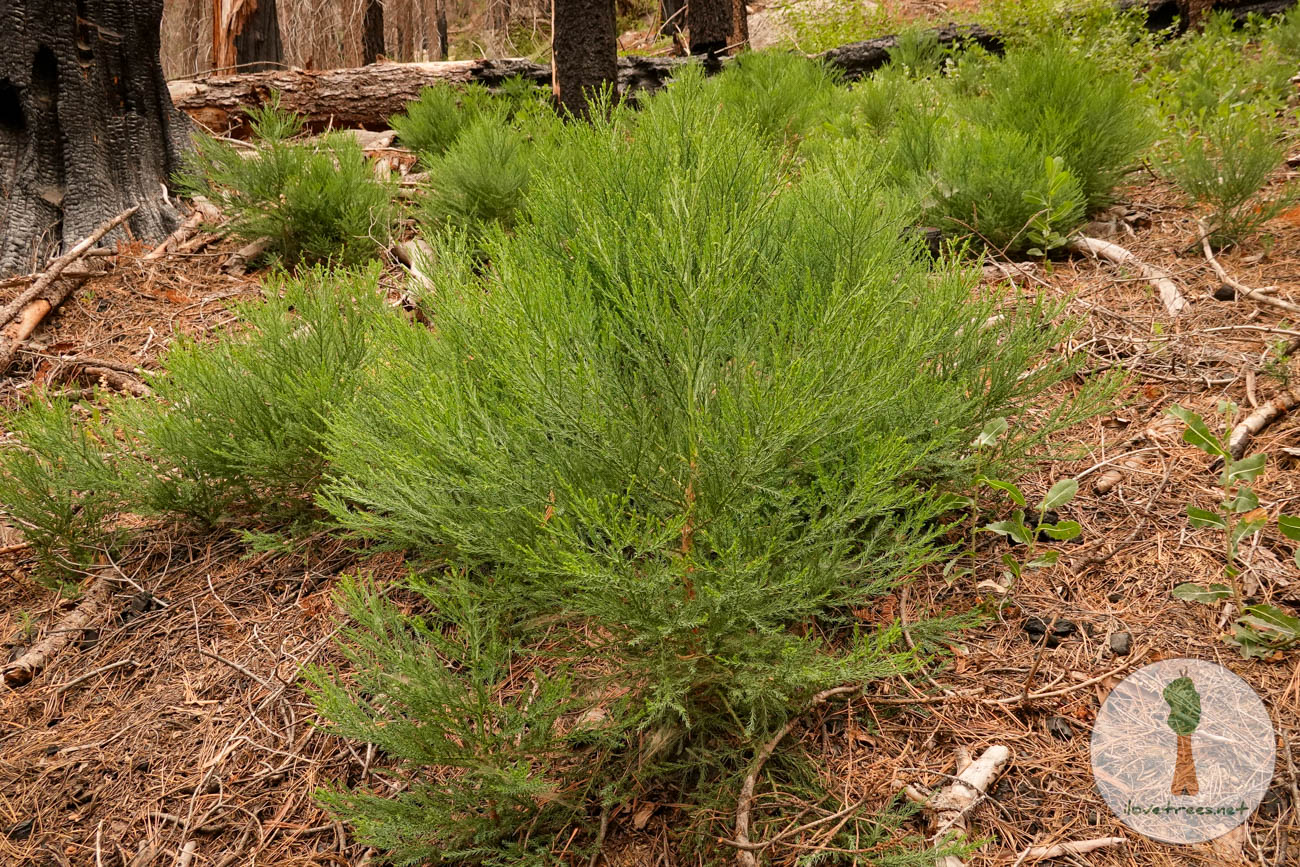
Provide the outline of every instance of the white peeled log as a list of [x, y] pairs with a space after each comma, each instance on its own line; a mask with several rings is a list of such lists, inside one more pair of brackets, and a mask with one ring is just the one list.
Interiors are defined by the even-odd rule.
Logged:
[[[983, 797], [993, 782], [1002, 772], [1012, 757], [1012, 751], [1005, 745], [995, 744], [984, 751], [978, 758], [963, 765], [968, 757], [958, 752], [958, 773], [950, 783], [928, 795], [911, 786], [904, 787], [904, 796], [922, 805], [931, 818], [934, 829], [930, 841], [932, 846], [939, 846], [954, 832], [964, 837], [967, 831], [966, 816]], [[964, 867], [964, 862], [956, 856], [942, 856], [937, 859], [936, 867]]]
[[1111, 242], [1085, 236], [1077, 236], [1068, 243], [1069, 250], [1096, 258], [1104, 259], [1114, 264], [1131, 267], [1136, 270], [1157, 289], [1164, 307], [1171, 317], [1177, 317], [1187, 308], [1188, 303], [1178, 287], [1167, 272], [1143, 262], [1127, 249]]

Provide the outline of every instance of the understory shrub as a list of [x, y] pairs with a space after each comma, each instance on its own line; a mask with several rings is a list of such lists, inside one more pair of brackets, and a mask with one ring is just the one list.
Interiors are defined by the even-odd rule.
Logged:
[[927, 220], [939, 228], [959, 235], [973, 232], [990, 247], [1003, 253], [1027, 251], [1040, 255], [1065, 243], [1065, 235], [1084, 220], [1085, 202], [1079, 182], [1058, 157], [1048, 155], [1016, 130], [974, 126], [955, 130], [941, 148], [934, 171], [935, 185], [925, 209]]
[[182, 515], [209, 524], [223, 518], [260, 513], [262, 520], [290, 519], [312, 508], [311, 496], [326, 466], [322, 443], [328, 417], [345, 406], [354, 394], [370, 345], [370, 332], [385, 315], [386, 307], [376, 288], [380, 271], [378, 263], [360, 272], [314, 268], [295, 276], [273, 275], [266, 280], [266, 299], [238, 307], [241, 325], [215, 342], [178, 339], [161, 359], [166, 372], [149, 378], [156, 400], [119, 402], [113, 419], [122, 432], [130, 459], [122, 468], [134, 508], [150, 513]]
[[464, 130], [485, 116], [504, 116], [505, 112], [485, 86], [475, 83], [460, 87], [442, 83], [422, 89], [417, 99], [407, 104], [405, 111], [390, 118], [390, 124], [397, 133], [400, 143], [421, 155], [422, 160], [430, 160], [439, 156], [454, 144]]
[[[345, 643], [361, 674], [314, 673], [317, 702], [344, 735], [377, 743], [399, 761], [400, 794], [339, 786], [326, 800], [365, 839], [411, 864], [423, 858], [524, 864], [573, 823], [590, 829], [598, 815], [661, 785], [703, 831], [711, 798], [733, 799], [754, 750], [822, 689], [909, 672], [953, 621], [918, 623], [911, 650], [895, 627], [868, 628], [853, 613], [942, 553], [942, 491], [967, 485], [978, 468], [971, 443], [989, 419], [1023, 411], [1072, 364], [1040, 355], [1061, 337], [1044, 308], [977, 296], [975, 273], [948, 262], [933, 270], [905, 229], [907, 209], [884, 184], [866, 143], [798, 173], [756, 128], [718, 110], [712, 85], [689, 70], [641, 109], [564, 127], [556, 152], [535, 175], [526, 215], [509, 238], [497, 231], [484, 235], [485, 268], [468, 267], [463, 248], [439, 249], [438, 291], [427, 300], [433, 330], [385, 319], [356, 398], [329, 418], [328, 475], [318, 500], [345, 528], [424, 557], [432, 564], [393, 601], [358, 583], [342, 599], [358, 624]], [[1003, 463], [1023, 460], [1024, 436], [1006, 441]], [[772, 762], [770, 773], [798, 775], [788, 752]], [[1081, 413], [1077, 406], [1039, 428], [1050, 431]], [[843, 833], [865, 830], [871, 817], [853, 816]]]
[[351, 400], [368, 354], [372, 328], [390, 315], [376, 289], [379, 267], [355, 272], [316, 268], [268, 279], [266, 301], [239, 306], [242, 325], [212, 342], [179, 339], [161, 358], [167, 372], [148, 377], [154, 395], [142, 399], [112, 398], [104, 410], [83, 417], [66, 401], [36, 402], [3, 420], [15, 442], [0, 451], [0, 502], [53, 573], [84, 564], [114, 539], [112, 528], [118, 513], [184, 518], [205, 525], [252, 521], [263, 527], [318, 516], [311, 497], [326, 468], [323, 441], [327, 418]]
[[799, 54], [774, 52], [746, 52], [737, 57], [711, 84], [715, 87], [718, 108], [731, 114], [737, 121], [750, 123], [764, 136], [777, 143], [798, 141], [824, 121], [836, 92], [836, 77], [827, 65]]
[[251, 154], [234, 144], [202, 135], [195, 136], [195, 146], [188, 156], [179, 183], [189, 193], [203, 193], [218, 203], [229, 219], [227, 232], [242, 241], [269, 239], [269, 251], [280, 256], [288, 264], [327, 262], [339, 265], [357, 264], [373, 258], [387, 248], [395, 215], [392, 183], [378, 180], [357, 139], [339, 132], [308, 140], [295, 140], [304, 132], [301, 120], [278, 109], [278, 101], [269, 104], [249, 111], [255, 151]]
[[11, 441], [0, 449], [0, 511], [19, 528], [36, 555], [45, 579], [56, 582], [76, 569], [87, 566], [111, 538], [107, 521], [117, 510], [119, 497], [112, 487], [116, 474], [104, 452], [108, 447], [88, 424], [82, 422], [68, 401], [57, 399], [48, 401], [36, 394], [22, 411], [5, 415], [0, 426], [11, 433]]
[[430, 227], [445, 223], [474, 232], [493, 222], [509, 229], [523, 203], [532, 172], [532, 147], [523, 134], [504, 124], [500, 119], [488, 117], [476, 121], [463, 134], [430, 168], [430, 188], [426, 193], [421, 210], [424, 224]]
[[984, 125], [1019, 131], [1048, 155], [1062, 157], [1068, 170], [1077, 178], [1089, 211], [1110, 202], [1113, 190], [1155, 135], [1147, 99], [1134, 88], [1131, 76], [1122, 72], [1099, 69], [1085, 53], [1062, 40], [1049, 38], [1042, 45], [1013, 49], [1000, 62], [991, 62], [983, 72], [984, 97], [969, 103], [969, 112]]
[[1156, 55], [1151, 77], [1168, 113], [1185, 118], [1237, 109], [1248, 104], [1261, 112], [1279, 109], [1292, 89], [1289, 80], [1295, 73], [1295, 53], [1286, 51], [1288, 25], [1283, 21], [1262, 32], [1254, 26], [1243, 29], [1229, 12], [1213, 12], [1206, 16], [1199, 33], [1190, 34], [1172, 43]]
[[1217, 244], [1236, 243], [1254, 234], [1293, 200], [1293, 194], [1284, 188], [1278, 195], [1266, 198], [1262, 192], [1272, 176], [1283, 165], [1288, 148], [1276, 121], [1249, 106], [1233, 108], [1224, 106], [1213, 112], [1202, 111], [1197, 122], [1176, 128], [1171, 146], [1172, 156], [1163, 163], [1164, 172], [1193, 204], [1206, 210], [1212, 240]]

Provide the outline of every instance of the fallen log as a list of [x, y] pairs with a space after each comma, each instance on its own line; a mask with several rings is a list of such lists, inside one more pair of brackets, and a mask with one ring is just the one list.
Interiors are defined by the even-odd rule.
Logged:
[[97, 578], [79, 604], [42, 639], [3, 668], [3, 680], [11, 688], [17, 688], [27, 683], [71, 643], [79, 638], [83, 630], [96, 621], [109, 600], [109, 583], [101, 578]]

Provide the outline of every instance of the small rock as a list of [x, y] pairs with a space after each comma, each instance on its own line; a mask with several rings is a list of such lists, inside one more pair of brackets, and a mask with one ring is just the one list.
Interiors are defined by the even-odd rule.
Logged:
[[1122, 598], [1122, 594], [1117, 592], [1113, 592], [1107, 595], [1108, 602], [1115, 604], [1120, 602]]
[[1074, 731], [1068, 720], [1060, 716], [1051, 716], [1046, 721], [1045, 726], [1048, 733], [1059, 739], [1066, 740], [1072, 739], [1074, 735]]
[[1077, 628], [1074, 622], [1063, 618], [1058, 618], [1052, 628], [1052, 634], [1047, 636], [1047, 629], [1050, 621], [1037, 617], [1028, 617], [1025, 622], [1023, 628], [1036, 643], [1046, 635], [1046, 642], [1047, 647], [1052, 648], [1059, 646], [1061, 639], [1068, 637], [1076, 633]]
[[1132, 648], [1132, 635], [1128, 632], [1115, 632], [1110, 635], [1108, 643], [1110, 651], [1115, 655], [1122, 656], [1129, 654]]
[[1237, 296], [1236, 290], [1225, 284], [1215, 289], [1212, 296], [1219, 301], [1234, 301]]

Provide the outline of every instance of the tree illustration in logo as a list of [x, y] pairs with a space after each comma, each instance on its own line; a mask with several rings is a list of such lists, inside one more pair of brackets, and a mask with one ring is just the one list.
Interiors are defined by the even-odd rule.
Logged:
[[1191, 678], [1182, 676], [1169, 683], [1163, 691], [1163, 698], [1170, 708], [1167, 723], [1177, 736], [1177, 757], [1171, 790], [1172, 795], [1198, 795], [1199, 789], [1192, 748], [1192, 735], [1200, 723], [1201, 715], [1201, 699]]

